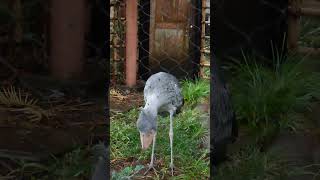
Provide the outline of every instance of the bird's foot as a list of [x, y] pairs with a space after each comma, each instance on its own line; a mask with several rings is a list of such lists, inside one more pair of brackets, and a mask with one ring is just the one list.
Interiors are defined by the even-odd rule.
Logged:
[[151, 164], [149, 164], [149, 166], [147, 170], [144, 174], [145, 176], [152, 168], [156, 173], [156, 169], [154, 167], [153, 163]]
[[171, 173], [172, 177], [174, 174], [174, 167], [173, 163], [170, 163]]

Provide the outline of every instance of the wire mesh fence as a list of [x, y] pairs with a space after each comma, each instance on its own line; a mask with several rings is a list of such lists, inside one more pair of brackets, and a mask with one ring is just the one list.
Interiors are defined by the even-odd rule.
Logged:
[[[70, 52], [69, 49], [76, 49], [76, 47], [72, 47], [61, 42], [62, 37], [66, 32], [58, 34], [58, 38], [53, 38], [53, 34], [68, 21], [78, 25], [79, 29], [70, 32], [76, 36], [76, 32], [80, 31], [84, 32], [74, 39], [81, 39], [81, 45], [82, 49], [77, 49], [75, 54], [81, 55], [81, 63], [85, 69], [83, 74], [87, 73], [87, 70], [95, 69], [95, 71], [104, 74], [107, 66], [106, 56], [105, 29], [106, 25], [101, 22], [105, 22], [107, 9], [105, 1], [101, 0], [82, 2], [78, 4], [84, 4], [85, 8], [81, 12], [83, 15], [70, 18], [60, 22], [56, 25], [52, 25], [53, 19], [64, 12], [58, 13], [52, 13], [53, 5], [46, 2], [35, 0], [26, 1], [18, 0], [16, 1], [4, 1], [0, 3], [0, 56], [9, 64], [17, 70], [22, 70], [31, 73], [37, 73], [38, 70], [43, 74], [49, 75], [52, 62], [52, 58], [55, 54], [52, 49], [56, 41], [60, 47], [67, 46], [64, 48]], [[0, 76], [5, 78], [13, 74], [10, 72]], [[5, 64], [0, 70], [8, 71], [8, 68]], [[71, 15], [66, 12], [63, 16], [67, 17]], [[73, 4], [69, 2], [69, 4], [65, 4], [66, 7]], [[99, 73], [95, 78], [101, 77]], [[67, 58], [68, 61], [73, 58]]]
[[286, 51], [287, 22], [288, 16], [287, 12], [288, 10], [288, 2], [284, 0], [275, 1], [267, 0], [260, 0], [254, 1], [250, 0], [242, 1], [216, 0], [211, 6], [214, 13], [213, 17], [214, 25], [213, 32], [214, 36], [212, 41], [215, 55], [220, 58], [242, 57], [242, 52], [250, 54], [259, 57], [263, 59], [267, 58], [271, 59], [273, 54], [277, 51], [280, 53]]
[[[136, 4], [138, 12], [138, 16], [136, 25], [138, 30], [137, 33], [137, 51], [138, 55], [136, 60], [138, 69], [137, 72], [137, 80], [145, 80], [150, 75], [156, 72], [161, 71], [169, 72], [179, 77], [192, 77], [206, 74], [199, 70], [204, 66], [209, 67], [210, 44], [209, 46], [210, 37], [208, 29], [210, 25], [210, 4], [208, 0], [196, 1], [186, 1], [184, 0], [174, 1], [154, 0], [156, 1], [144, 0], [138, 0]], [[127, 48], [127, 43], [126, 39], [130, 38], [126, 32], [130, 32], [132, 27], [128, 27], [128, 22], [132, 19], [125, 19], [131, 15], [126, 14], [126, 9], [130, 8], [125, 0], [115, 0], [110, 2], [110, 37], [111, 71], [112, 83], [124, 83], [126, 76], [126, 61], [133, 61], [126, 58]]]

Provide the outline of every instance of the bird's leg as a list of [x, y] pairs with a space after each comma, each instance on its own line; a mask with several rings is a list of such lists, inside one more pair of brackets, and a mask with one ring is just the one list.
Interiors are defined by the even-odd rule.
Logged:
[[170, 126], [169, 135], [170, 141], [171, 157], [171, 161], [170, 163], [171, 173], [173, 177], [173, 167], [174, 169], [173, 160], [173, 116], [174, 112], [170, 112]]
[[151, 161], [149, 165], [148, 170], [143, 174], [145, 175], [151, 170], [149, 169], [154, 169], [152, 170], [156, 171], [154, 167], [154, 150], [155, 146], [156, 136], [157, 133], [155, 133], [153, 139], [152, 152], [151, 157]]

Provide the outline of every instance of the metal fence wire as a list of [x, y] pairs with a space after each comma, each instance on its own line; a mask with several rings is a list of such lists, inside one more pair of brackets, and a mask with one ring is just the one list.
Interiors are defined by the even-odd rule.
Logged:
[[[137, 61], [138, 71], [137, 69], [138, 80], [146, 80], [150, 74], [160, 71], [169, 72], [179, 77], [193, 77], [196, 75], [204, 76], [204, 72], [199, 70], [205, 66], [209, 67], [209, 62], [210, 48], [209, 44], [210, 38], [209, 34], [210, 18], [210, 2], [207, 0], [198, 1], [194, 0], [190, 1], [180, 0], [175, 1], [157, 0], [137, 0], [138, 18], [137, 24], [138, 30], [137, 34], [138, 36], [138, 56]], [[130, 31], [130, 27], [127, 27], [126, 10], [128, 3], [124, 0], [112, 0], [110, 3], [110, 35], [111, 75], [111, 81], [113, 84], [118, 83], [123, 83], [126, 76], [125, 72], [126, 66], [126, 31]]]
[[286, 43], [288, 11], [288, 0], [282, 0], [277, 1], [267, 0], [248, 0], [242, 1], [220, 0], [212, 1], [211, 7], [213, 12], [213, 21], [214, 21], [212, 46], [213, 46], [215, 55], [219, 58], [242, 57], [242, 52], [259, 57], [264, 58], [271, 59], [273, 54], [277, 51], [280, 53], [286, 51]]
[[[18, 0], [20, 1], [4, 1], [0, 3], [0, 55], [11, 64], [18, 69], [22, 69], [28, 72], [35, 71], [49, 72], [50, 70], [49, 60], [52, 55], [50, 52], [52, 38], [50, 37], [53, 32], [50, 19], [53, 13], [51, 9], [52, 4], [42, 1], [35, 0], [25, 1]], [[81, 20], [86, 22], [86, 26], [84, 50], [85, 62], [85, 68], [98, 69], [98, 71], [105, 74], [105, 70], [108, 65], [106, 59], [107, 52], [105, 50], [108, 44], [105, 43], [106, 35], [106, 24], [103, 23], [108, 15], [109, 19], [109, 11], [107, 11], [107, 5], [104, 0], [86, 1], [85, 18], [87, 19]], [[7, 70], [7, 67], [3, 66], [1, 69]]]

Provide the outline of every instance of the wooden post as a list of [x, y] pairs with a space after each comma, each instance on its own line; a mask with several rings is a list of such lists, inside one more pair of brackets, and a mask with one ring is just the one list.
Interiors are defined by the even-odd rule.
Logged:
[[290, 0], [289, 3], [289, 9], [291, 9], [294, 11], [289, 11], [288, 24], [288, 49], [291, 50], [297, 50], [298, 46], [299, 34], [300, 27], [299, 22], [300, 18], [299, 9], [301, 6], [301, 0]]
[[201, 48], [200, 53], [201, 51], [200, 62], [200, 77], [203, 77], [204, 76], [203, 65], [205, 62], [205, 25], [206, 21], [205, 23], [206, 13], [206, 0], [202, 0], [202, 10], [201, 8], [202, 13], [201, 28]]
[[138, 3], [137, 5], [137, 0], [127, 0], [126, 3], [126, 46], [125, 44], [126, 50], [126, 85], [130, 87], [132, 87], [136, 85], [137, 71], [137, 44], [138, 36], [137, 32], [138, 28], [137, 19], [138, 12], [137, 9]]
[[84, 61], [85, 32], [86, 18], [86, 6], [87, 8], [86, 0], [51, 0], [51, 37], [50, 42], [51, 46], [50, 53], [51, 56], [50, 63], [52, 75], [57, 78], [62, 80], [76, 78], [80, 78], [83, 67]]

